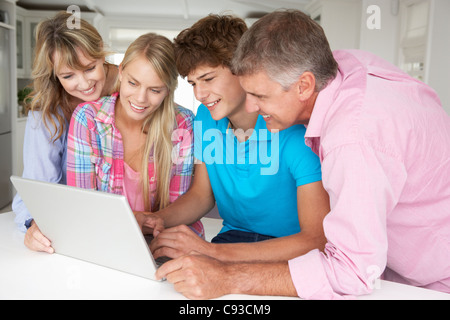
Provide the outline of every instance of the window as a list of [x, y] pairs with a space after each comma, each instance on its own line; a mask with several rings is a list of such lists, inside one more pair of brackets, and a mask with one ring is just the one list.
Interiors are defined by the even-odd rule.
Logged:
[[429, 1], [425, 0], [404, 0], [403, 4], [401, 20], [402, 20], [401, 37], [400, 60], [402, 69], [412, 76], [422, 81], [425, 81], [425, 65], [426, 49], [428, 30]]

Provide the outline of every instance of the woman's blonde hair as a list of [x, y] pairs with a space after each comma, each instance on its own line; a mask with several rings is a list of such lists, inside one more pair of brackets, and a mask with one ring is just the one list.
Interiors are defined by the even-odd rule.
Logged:
[[[85, 56], [96, 60], [105, 58], [108, 53], [104, 51], [102, 38], [96, 29], [85, 20], [80, 19], [80, 28], [69, 29], [66, 22], [71, 18], [71, 14], [66, 12], [59, 12], [54, 17], [45, 20], [39, 23], [36, 29], [36, 43], [32, 74], [33, 82], [33, 90], [29, 96], [32, 100], [29, 109], [41, 111], [44, 123], [51, 135], [51, 140], [56, 140], [60, 138], [65, 130], [65, 114], [71, 114], [72, 110], [69, 102], [70, 96], [64, 89], [56, 76], [56, 65], [66, 65], [71, 68], [81, 70], [86, 67], [78, 60], [78, 50], [82, 52]], [[60, 61], [53, 61], [55, 51], [59, 53]], [[58, 111], [58, 108], [62, 108], [63, 114]], [[53, 130], [49, 128], [49, 123], [53, 128]]]
[[[173, 45], [171, 41], [164, 37], [153, 33], [148, 33], [141, 36], [137, 39], [128, 47], [121, 65], [123, 71], [129, 63], [138, 57], [145, 57], [154, 69], [160, 79], [166, 86], [168, 90], [168, 94], [161, 104], [144, 122], [142, 130], [147, 134], [141, 168], [142, 187], [144, 198], [145, 211], [157, 211], [167, 206], [170, 202], [169, 191], [172, 167], [172, 133], [176, 127], [175, 112], [174, 93], [178, 83], [178, 73], [175, 62], [175, 57]], [[156, 188], [155, 197], [152, 206], [149, 197], [149, 176], [148, 172], [149, 158], [153, 155], [154, 161], [154, 169], [156, 181]], [[118, 82], [116, 89], [121, 86]]]

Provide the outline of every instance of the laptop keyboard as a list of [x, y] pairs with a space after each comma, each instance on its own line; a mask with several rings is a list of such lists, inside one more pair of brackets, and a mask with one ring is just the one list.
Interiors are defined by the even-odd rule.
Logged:
[[[165, 256], [164, 257], [160, 257], [156, 259], [155, 260], [157, 267], [159, 267], [166, 262], [170, 260], [172, 260], [173, 259]], [[151, 235], [144, 235], [144, 237], [148, 245], [150, 245], [150, 242], [153, 240], [153, 236]]]
[[165, 256], [164, 257], [160, 257], [155, 260], [157, 266], [159, 267], [166, 262], [173, 259], [170, 258]]

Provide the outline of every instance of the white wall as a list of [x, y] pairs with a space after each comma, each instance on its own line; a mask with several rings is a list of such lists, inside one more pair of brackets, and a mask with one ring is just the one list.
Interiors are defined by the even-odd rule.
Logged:
[[431, 86], [435, 90], [436, 90], [441, 100], [443, 107], [450, 116], [450, 0], [431, 0], [430, 20], [430, 24], [428, 32], [429, 43], [428, 48], [426, 64], [428, 67], [425, 74], [425, 82]]
[[[362, 14], [360, 34], [360, 49], [371, 52], [377, 55], [393, 64], [397, 64], [397, 58], [398, 42], [399, 34], [398, 36], [399, 19], [398, 14], [393, 13], [392, 0], [362, 0]], [[373, 28], [371, 18], [374, 13], [371, 10], [368, 14], [368, 7], [375, 5], [380, 9], [380, 23], [379, 28]]]
[[[429, 1], [430, 5], [428, 24], [428, 35], [423, 41], [427, 51], [422, 54], [425, 58], [423, 75], [420, 79], [433, 88], [438, 94], [446, 111], [450, 115], [450, 62], [448, 62], [450, 55], [450, 0], [319, 0], [315, 0], [306, 7], [306, 11], [315, 19], [319, 20], [329, 41], [332, 50], [343, 49], [359, 49], [371, 52], [401, 68], [405, 66], [401, 52], [401, 39], [405, 18], [402, 14], [402, 9], [407, 5]], [[376, 20], [375, 26], [373, 21], [374, 16]]]

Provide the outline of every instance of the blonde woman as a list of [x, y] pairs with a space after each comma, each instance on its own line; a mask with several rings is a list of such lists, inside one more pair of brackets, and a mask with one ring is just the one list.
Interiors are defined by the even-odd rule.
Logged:
[[[106, 52], [103, 48], [101, 36], [94, 27], [84, 20], [80, 20], [80, 28], [74, 29], [67, 28], [67, 20], [72, 16], [65, 12], [57, 13], [53, 18], [42, 21], [37, 28], [35, 57], [32, 74], [33, 79], [31, 96], [32, 100], [28, 116], [24, 141], [24, 166], [23, 177], [37, 180], [66, 184], [66, 163], [67, 135], [69, 123], [72, 113], [80, 102], [95, 100], [102, 96], [110, 94], [116, 80], [118, 72], [117, 66], [105, 63]], [[14, 199], [12, 208], [16, 215], [16, 223], [21, 230], [25, 232], [25, 245], [32, 250], [40, 251], [53, 252], [49, 240], [42, 234], [18, 194]]]
[[[154, 212], [166, 207], [181, 195], [186, 192], [190, 185], [193, 166], [193, 113], [174, 104], [174, 92], [176, 88], [178, 74], [175, 62], [173, 45], [166, 37], [150, 33], [140, 37], [130, 45], [119, 68], [119, 82], [116, 88], [118, 92], [93, 102], [82, 104], [75, 110], [70, 124], [68, 140], [67, 177], [68, 185], [125, 195], [134, 213]], [[204, 234], [202, 223], [198, 221], [190, 227], [202, 238]]]

